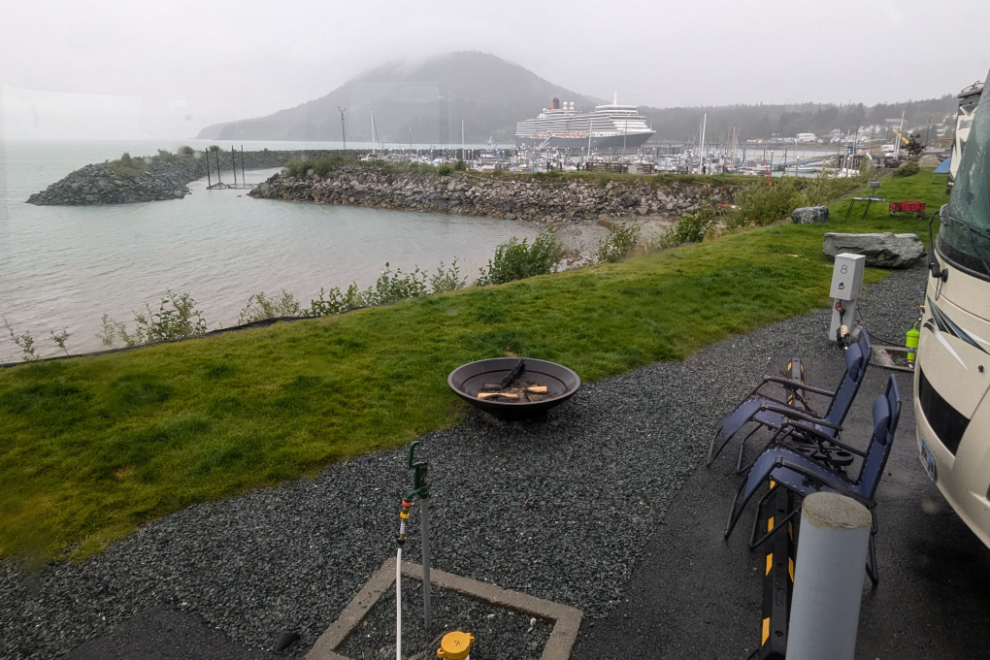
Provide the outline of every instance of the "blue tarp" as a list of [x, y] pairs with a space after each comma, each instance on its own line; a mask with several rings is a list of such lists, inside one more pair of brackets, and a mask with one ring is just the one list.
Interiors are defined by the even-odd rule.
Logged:
[[947, 158], [947, 159], [941, 162], [941, 163], [934, 171], [935, 174], [948, 174], [949, 172], [951, 158]]

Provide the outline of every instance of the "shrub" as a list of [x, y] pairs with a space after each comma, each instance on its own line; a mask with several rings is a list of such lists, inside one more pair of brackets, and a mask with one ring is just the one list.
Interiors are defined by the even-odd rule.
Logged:
[[719, 214], [708, 205], [700, 207], [695, 214], [684, 214], [681, 219], [651, 239], [650, 244], [651, 249], [664, 249], [687, 243], [695, 243], [702, 242], [707, 234], [718, 222]]
[[454, 165], [454, 171], [466, 171], [466, 162], [462, 159], [458, 159]]
[[287, 174], [292, 177], [305, 176], [310, 167], [309, 163], [297, 158], [293, 158], [288, 161], [285, 168]]
[[339, 314], [352, 309], [390, 304], [403, 300], [462, 288], [466, 283], [466, 279], [462, 277], [455, 258], [450, 268], [445, 268], [442, 262], [432, 277], [417, 267], [412, 273], [405, 274], [399, 269], [392, 271], [388, 262], [385, 266], [374, 286], [362, 291], [353, 282], [345, 292], [338, 287], [333, 287], [328, 291], [321, 288], [319, 299], [311, 300], [310, 307], [305, 313], [311, 316], [322, 316]]
[[298, 316], [302, 314], [301, 306], [291, 293], [282, 290], [279, 295], [269, 297], [262, 291], [250, 296], [245, 306], [239, 313], [238, 324], [243, 324], [261, 320], [290, 316]]
[[178, 154], [184, 157], [190, 157], [195, 154], [195, 150], [191, 147], [183, 145], [177, 150]]
[[430, 283], [431, 293], [438, 293], [456, 290], [462, 288], [466, 285], [466, 278], [462, 277], [455, 257], [449, 269], [445, 269], [444, 265], [441, 261], [436, 273], [430, 277]]
[[134, 312], [135, 329], [130, 333], [125, 323], [117, 322], [105, 314], [103, 318], [103, 330], [98, 336], [104, 344], [112, 347], [117, 336], [128, 346], [201, 335], [207, 331], [206, 322], [189, 293], [176, 294], [167, 289], [166, 296], [161, 299], [158, 311], [153, 311], [149, 304], [145, 304], [145, 312]]
[[21, 350], [25, 361], [34, 360], [40, 358], [34, 345], [35, 341], [30, 331], [26, 331], [24, 334], [17, 335], [4, 316], [3, 322], [14, 344], [18, 346]]
[[520, 243], [516, 237], [511, 238], [509, 243], [498, 245], [494, 258], [488, 262], [487, 267], [480, 269], [480, 276], [478, 281], [479, 285], [499, 284], [538, 275], [553, 273], [566, 254], [566, 250], [556, 237], [553, 228], [543, 231], [530, 245], [525, 237]]
[[128, 168], [133, 166], [133, 160], [128, 152], [124, 152], [119, 160], [119, 162], [123, 167]]
[[173, 163], [177, 160], [176, 156], [167, 150], [159, 149], [156, 158], [161, 162], [169, 163]]
[[789, 216], [792, 210], [802, 205], [804, 198], [798, 191], [795, 179], [791, 177], [781, 177], [769, 183], [764, 179], [738, 192], [735, 199], [737, 210], [732, 224], [739, 225], [755, 224], [759, 226], [764, 226]]
[[362, 295], [356, 284], [351, 284], [345, 294], [337, 287], [332, 287], [328, 292], [321, 288], [319, 300], [311, 300], [311, 305], [306, 315], [315, 316], [325, 316], [339, 314], [351, 309], [363, 307]]
[[893, 171], [892, 176], [897, 177], [908, 177], [916, 175], [920, 172], [920, 167], [916, 161], [908, 161]]
[[445, 177], [450, 175], [454, 172], [454, 167], [446, 163], [442, 165], [437, 169], [438, 174]]
[[593, 259], [594, 263], [617, 262], [630, 256], [640, 243], [640, 227], [632, 221], [625, 221], [613, 227], [608, 235], [599, 240], [597, 251]]

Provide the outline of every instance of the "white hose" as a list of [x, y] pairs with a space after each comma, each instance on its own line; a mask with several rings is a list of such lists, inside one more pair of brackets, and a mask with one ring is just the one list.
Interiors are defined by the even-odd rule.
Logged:
[[396, 574], [396, 660], [402, 660], [401, 647], [401, 575], [402, 548], [400, 545], [397, 552]]

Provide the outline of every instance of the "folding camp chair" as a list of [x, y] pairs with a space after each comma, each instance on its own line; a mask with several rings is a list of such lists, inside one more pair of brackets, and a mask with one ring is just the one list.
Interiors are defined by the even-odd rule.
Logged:
[[[857, 450], [833, 438], [829, 441], [863, 458], [859, 474], [854, 480], [786, 447], [780, 446], [769, 448], [757, 459], [733, 501], [724, 534], [728, 538], [746, 505], [764, 482], [773, 484], [757, 505], [756, 521], [760, 519], [760, 509], [776, 487], [783, 487], [802, 497], [815, 492], [835, 492], [855, 499], [870, 509], [873, 519], [867, 572], [875, 585], [878, 581], [874, 537], [877, 531], [875, 494], [889, 456], [901, 409], [901, 399], [896, 379], [893, 373], [889, 379], [885, 394], [876, 398], [873, 407], [873, 432], [867, 451]], [[750, 539], [751, 549], [760, 545], [783, 527], [801, 511], [797, 508], [782, 520], [773, 522], [767, 533], [760, 538], [756, 538], [758, 521], [754, 523]]]
[[[767, 377], [747, 395], [746, 399], [731, 413], [722, 420], [711, 441], [706, 464], [710, 465], [734, 436], [748, 424], [752, 422], [757, 424], [742, 440], [737, 461], [736, 473], [744, 473], [743, 459], [746, 441], [761, 428], [765, 427], [778, 432], [786, 426], [794, 426], [794, 432], [788, 436], [798, 441], [813, 441], [821, 445], [821, 434], [836, 437], [865, 376], [872, 348], [868, 332], [864, 327], [855, 343], [847, 347], [844, 355], [846, 366], [842, 379], [834, 392], [808, 386], [789, 379], [777, 377]], [[801, 403], [803, 410], [788, 403], [760, 393], [761, 388], [769, 383], [781, 384], [792, 395], [796, 402]], [[817, 414], [806, 401], [805, 393], [817, 394], [832, 399], [824, 415]], [[805, 438], [801, 431], [808, 427], [816, 432]], [[778, 442], [782, 436], [778, 433], [770, 443]], [[724, 436], [720, 444], [718, 440], [720, 435]]]

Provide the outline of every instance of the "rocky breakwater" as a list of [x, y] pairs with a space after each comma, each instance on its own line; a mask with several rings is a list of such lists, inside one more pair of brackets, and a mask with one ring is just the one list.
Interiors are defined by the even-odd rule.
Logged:
[[[207, 158], [200, 152], [181, 156], [134, 158], [126, 165], [118, 161], [87, 165], [28, 198], [27, 203], [38, 205], [101, 205], [157, 201], [181, 198], [190, 192], [186, 184], [207, 176]], [[244, 170], [273, 168], [283, 166], [292, 158], [318, 158], [330, 154], [324, 151], [265, 151], [244, 152], [243, 157]], [[221, 168], [231, 168], [231, 153], [219, 152]], [[236, 153], [238, 171], [241, 167], [242, 153]], [[211, 154], [213, 177], [216, 170], [215, 157]]]
[[602, 177], [593, 174], [553, 176], [504, 174], [490, 176], [458, 172], [445, 176], [439, 174], [404, 172], [372, 167], [338, 167], [324, 177], [312, 171], [296, 177], [282, 171], [256, 187], [248, 194], [257, 198], [362, 206], [377, 208], [518, 219], [550, 223], [587, 220], [601, 220], [639, 216], [676, 216], [694, 209], [707, 200], [731, 204], [734, 186], [714, 179], [642, 176]]

